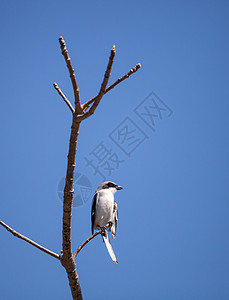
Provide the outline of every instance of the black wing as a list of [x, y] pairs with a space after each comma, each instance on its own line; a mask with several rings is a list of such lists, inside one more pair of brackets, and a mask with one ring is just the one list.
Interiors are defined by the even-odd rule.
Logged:
[[94, 232], [94, 225], [95, 217], [96, 207], [97, 203], [98, 193], [96, 193], [93, 198], [92, 206], [91, 211], [91, 225], [92, 235]]

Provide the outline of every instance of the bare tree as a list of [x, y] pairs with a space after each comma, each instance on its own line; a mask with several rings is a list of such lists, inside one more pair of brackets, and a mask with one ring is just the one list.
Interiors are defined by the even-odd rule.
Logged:
[[71, 226], [72, 208], [74, 192], [74, 172], [76, 164], [76, 155], [78, 135], [81, 122], [89, 117], [94, 113], [104, 94], [105, 94], [121, 82], [137, 71], [141, 67], [140, 63], [138, 64], [127, 73], [108, 87], [107, 86], [112, 66], [116, 52], [115, 46], [112, 47], [107, 67], [101, 87], [97, 95], [83, 104], [81, 104], [78, 87], [75, 74], [63, 37], [59, 37], [59, 41], [61, 50], [66, 62], [72, 84], [74, 95], [75, 109], [66, 97], [56, 83], [52, 84], [72, 112], [72, 122], [69, 146], [69, 150], [67, 158], [67, 168], [64, 191], [63, 212], [62, 244], [62, 249], [60, 255], [49, 250], [16, 231], [0, 220], [0, 225], [1, 225], [15, 236], [29, 243], [44, 252], [54, 257], [60, 261], [67, 273], [73, 299], [78, 300], [82, 299], [82, 296], [75, 260], [80, 251], [88, 242], [101, 233], [100, 229], [92, 235], [83, 243], [77, 249], [73, 255], [72, 251], [71, 238]]

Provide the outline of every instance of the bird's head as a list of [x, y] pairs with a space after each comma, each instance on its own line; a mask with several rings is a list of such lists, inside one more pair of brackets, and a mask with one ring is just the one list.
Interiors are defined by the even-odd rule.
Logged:
[[99, 187], [97, 188], [96, 192], [100, 191], [104, 189], [109, 189], [114, 195], [118, 189], [119, 190], [123, 189], [123, 188], [115, 183], [110, 181], [106, 181], [106, 182], [101, 183]]

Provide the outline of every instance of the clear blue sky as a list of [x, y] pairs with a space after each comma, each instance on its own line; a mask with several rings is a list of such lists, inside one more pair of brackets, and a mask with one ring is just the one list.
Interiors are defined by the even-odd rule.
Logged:
[[[90, 235], [90, 212], [92, 195], [103, 179], [86, 161], [93, 161], [105, 177], [122, 185], [124, 189], [116, 194], [119, 210], [119, 220], [117, 238], [112, 242], [119, 264], [115, 265], [110, 259], [100, 237], [93, 240], [78, 256], [77, 265], [84, 299], [112, 299], [202, 300], [229, 299], [229, 243], [228, 239], [229, 201], [228, 169], [229, 99], [228, 79], [229, 75], [229, 45], [228, 38], [229, 18], [229, 1], [89, 1], [51, 1], [0, 1], [1, 19], [1, 70], [0, 151], [1, 181], [0, 218], [15, 229], [54, 251], [60, 254], [61, 245], [62, 206], [57, 192], [65, 172], [71, 120], [71, 113], [51, 85], [56, 81], [69, 99], [73, 99], [72, 88], [63, 57], [60, 52], [58, 40], [60, 35], [64, 35], [77, 77], [82, 101], [88, 100], [98, 92], [112, 45], [116, 45], [117, 51], [110, 81], [111, 83], [139, 62], [143, 65], [138, 72], [106, 95], [95, 114], [82, 124], [78, 144], [76, 171], [83, 175], [84, 182], [77, 181], [84, 202], [73, 209], [72, 228], [73, 251]], [[0, 227], [1, 257], [0, 290], [1, 299], [72, 299], [65, 272], [58, 261], [9, 234], [4, 228]], [[94, 150], [102, 146], [109, 150], [107, 156], [97, 162]], [[89, 200], [85, 198], [79, 184], [87, 185], [87, 179], [92, 190]], [[131, 133], [127, 136], [117, 134], [128, 128]], [[113, 170], [108, 168], [113, 162]], [[162, 109], [155, 110], [156, 105]]]

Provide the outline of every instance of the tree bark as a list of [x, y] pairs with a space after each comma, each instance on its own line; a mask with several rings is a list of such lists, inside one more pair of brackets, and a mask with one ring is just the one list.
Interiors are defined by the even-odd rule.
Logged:
[[70, 139], [68, 156], [66, 177], [65, 184], [64, 192], [63, 215], [62, 243], [62, 249], [61, 256], [60, 260], [67, 273], [71, 290], [72, 296], [74, 300], [82, 300], [82, 295], [77, 272], [76, 267], [75, 261], [73, 257], [71, 246], [71, 226], [72, 208], [74, 192], [74, 172], [76, 164], [76, 159], [77, 141], [79, 133], [80, 122], [77, 121], [74, 112], [72, 122]]

